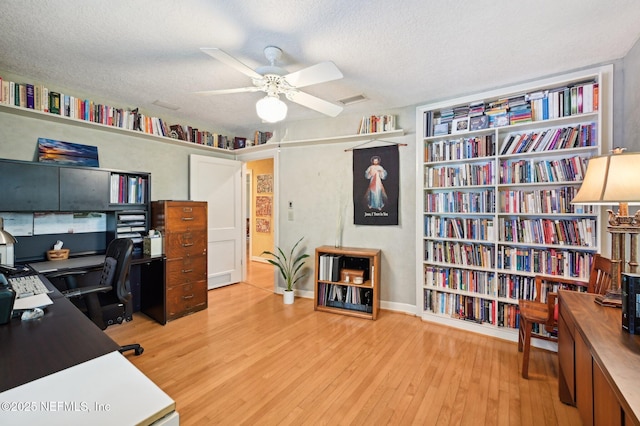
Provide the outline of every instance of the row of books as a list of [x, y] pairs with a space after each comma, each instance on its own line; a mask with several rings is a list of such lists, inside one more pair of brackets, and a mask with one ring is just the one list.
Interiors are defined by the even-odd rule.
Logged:
[[433, 213], [457, 213], [461, 214], [468, 213], [491, 213], [495, 212], [495, 192], [492, 188], [480, 191], [465, 192], [459, 191], [453, 191], [430, 193], [425, 193], [425, 211]]
[[393, 115], [372, 115], [370, 116], [366, 116], [361, 119], [359, 124], [357, 134], [363, 134], [374, 133], [391, 131], [396, 129], [396, 117]]
[[[169, 124], [161, 118], [148, 116], [140, 112], [138, 108], [126, 109], [102, 104], [89, 100], [50, 90], [42, 84], [20, 83], [7, 80], [0, 77], [0, 103], [39, 111], [113, 127], [143, 132], [149, 134], [177, 139], [198, 144], [225, 149], [237, 149], [245, 146], [240, 146], [241, 139], [246, 141], [246, 138], [231, 137], [181, 124]], [[266, 142], [267, 131], [264, 136], [260, 136], [258, 144]]]
[[452, 268], [429, 265], [425, 265], [424, 270], [424, 284], [428, 286], [445, 288], [475, 293], [492, 296], [496, 295], [496, 283], [495, 274], [491, 272]]
[[475, 240], [486, 241], [494, 241], [495, 236], [493, 219], [483, 218], [457, 218], [433, 216], [425, 216], [424, 221], [424, 226], [425, 236], [429, 238], [451, 238]]
[[258, 131], [256, 130], [254, 133], [253, 145], [255, 146], [265, 144], [273, 137], [273, 132], [267, 131], [268, 132]]
[[318, 305], [323, 306], [335, 307], [363, 312], [371, 313], [373, 305], [373, 290], [369, 288], [365, 288], [350, 286], [336, 284], [322, 283], [318, 283]]
[[493, 268], [495, 264], [495, 246], [488, 244], [474, 244], [462, 242], [444, 241], [425, 241], [425, 261], [453, 264], [467, 266], [473, 266], [487, 268]]
[[329, 254], [326, 253], [319, 256], [318, 263], [318, 280], [325, 281], [339, 282], [341, 277], [340, 276], [341, 261], [342, 257], [341, 255]]
[[500, 191], [499, 212], [504, 213], [527, 214], [595, 214], [595, 206], [572, 205], [571, 202], [576, 195], [579, 189], [573, 186], [551, 189], [543, 189], [527, 191], [513, 190]]
[[492, 185], [494, 181], [495, 171], [494, 162], [488, 162], [483, 164], [467, 163], [459, 166], [441, 167], [427, 167], [425, 170], [425, 185], [430, 188], [437, 188], [486, 185]]
[[147, 179], [141, 176], [127, 175], [123, 174], [113, 173], [111, 176], [110, 203], [117, 204], [142, 204], [146, 203], [147, 195]]
[[584, 280], [588, 280], [593, 254], [588, 252], [549, 248], [533, 248], [501, 246], [498, 251], [498, 256], [497, 267], [504, 270], [516, 271], [539, 274], [568, 277]]
[[571, 85], [563, 86], [551, 89], [516, 95], [509, 98], [498, 99], [489, 103], [481, 102], [451, 108], [446, 108], [439, 111], [428, 111], [424, 113], [425, 137], [437, 136], [461, 132], [512, 125], [534, 121], [539, 121], [593, 112], [599, 109], [599, 87], [596, 81], [586, 81]]
[[514, 218], [510, 219], [504, 218], [499, 218], [499, 235], [500, 241], [530, 244], [563, 245], [567, 245], [585, 247], [596, 247], [596, 220], [584, 218], [578, 219], [571, 219], [555, 220], [539, 218]]
[[433, 141], [435, 142], [425, 142], [425, 162], [436, 162], [469, 159], [491, 156], [495, 155], [495, 148], [494, 135], [490, 134], [481, 136]]
[[586, 173], [588, 158], [575, 156], [556, 160], [512, 160], [501, 163], [500, 167], [499, 180], [501, 184], [547, 183], [566, 182], [581, 182]]
[[526, 133], [513, 133], [505, 136], [501, 153], [501, 155], [528, 153], [531, 152], [540, 152], [564, 149], [595, 146], [597, 143], [597, 131], [595, 122], [587, 124], [581, 124], [574, 127], [570, 126], [562, 128], [554, 128]]
[[599, 84], [593, 81], [588, 81], [573, 85], [560, 87], [549, 90], [541, 91], [530, 94], [528, 98], [533, 113], [534, 121], [557, 118], [579, 114], [595, 112], [599, 109]]
[[462, 319], [479, 323], [486, 323], [501, 327], [506, 327], [515, 329], [519, 327], [519, 307], [515, 304], [510, 304], [488, 299], [425, 289], [424, 294], [424, 310], [458, 319]]
[[[521, 299], [530, 300], [534, 300], [537, 296], [536, 292], [535, 277], [507, 274], [499, 274], [497, 287], [498, 291], [498, 297], [505, 298], [509, 298], [515, 300]], [[543, 281], [541, 287], [540, 302], [546, 303], [548, 298], [548, 294], [552, 292], [556, 293], [560, 288], [583, 292], [586, 290], [586, 282], [580, 285], [566, 284], [559, 284], [556, 282]]]

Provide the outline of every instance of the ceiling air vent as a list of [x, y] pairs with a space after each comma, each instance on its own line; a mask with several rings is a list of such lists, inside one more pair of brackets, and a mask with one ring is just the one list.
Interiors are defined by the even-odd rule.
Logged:
[[367, 100], [367, 99], [363, 94], [359, 94], [346, 98], [344, 98], [337, 101], [344, 105], [349, 105]]

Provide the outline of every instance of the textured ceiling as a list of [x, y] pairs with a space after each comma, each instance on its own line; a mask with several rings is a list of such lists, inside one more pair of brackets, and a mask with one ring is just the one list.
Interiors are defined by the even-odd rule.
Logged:
[[[388, 109], [437, 100], [619, 59], [628, 52], [640, 35], [640, 2], [636, 0], [466, 0], [454, 1], [408, 0], [395, 2], [387, 0], [248, 0], [226, 1], [186, 0], [85, 1], [75, 0], [3, 0], [0, 16], [0, 70], [22, 77], [27, 82], [39, 82], [62, 92], [122, 107], [140, 107], [143, 112], [177, 122], [240, 135], [270, 128], [255, 115], [255, 102], [265, 94], [259, 92], [208, 96], [194, 95], [195, 91], [251, 86], [250, 78], [198, 50], [202, 47], [219, 47], [252, 68], [267, 64], [262, 51], [267, 44], [280, 47], [285, 53], [279, 65], [291, 72], [325, 61], [333, 61], [345, 75], [343, 79], [304, 88], [309, 93], [333, 102], [362, 93], [369, 100], [346, 107], [342, 114], [379, 114]], [[323, 117], [318, 113], [289, 102], [288, 121]], [[181, 107], [175, 112], [152, 104], [157, 99]]]

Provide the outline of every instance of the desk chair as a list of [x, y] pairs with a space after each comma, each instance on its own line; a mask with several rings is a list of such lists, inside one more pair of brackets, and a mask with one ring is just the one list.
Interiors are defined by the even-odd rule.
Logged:
[[[556, 285], [560, 288], [572, 287], [576, 288], [585, 287], [585, 282], [563, 277], [547, 276], [536, 275], [535, 280], [536, 291], [534, 300], [519, 300], [520, 315], [518, 348], [519, 352], [523, 352], [522, 371], [522, 377], [528, 380], [528, 369], [533, 323], [540, 324], [549, 335], [537, 334], [533, 337], [545, 340], [557, 341], [558, 309], [557, 302], [557, 293], [553, 292], [547, 293], [547, 302], [541, 302], [542, 282]], [[613, 273], [613, 262], [609, 259], [595, 253], [590, 272], [589, 280], [586, 286], [586, 291], [590, 293], [603, 294], [607, 291], [611, 284]]]
[[[129, 276], [133, 249], [133, 244], [129, 238], [114, 239], [108, 246], [105, 257], [105, 261], [98, 285], [79, 285], [76, 278], [87, 273], [89, 271], [69, 271], [51, 274], [49, 278], [63, 278], [68, 289], [61, 292], [69, 299], [93, 321], [102, 330], [111, 325], [133, 320], [132, 295], [130, 288]], [[118, 350], [122, 353], [132, 350], [138, 355], [142, 354], [144, 350], [139, 344], [124, 345]]]

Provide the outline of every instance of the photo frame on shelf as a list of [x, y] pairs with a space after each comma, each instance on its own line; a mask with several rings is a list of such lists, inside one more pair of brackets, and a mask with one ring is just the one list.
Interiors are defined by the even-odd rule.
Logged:
[[488, 128], [489, 123], [488, 116], [484, 115], [482, 115], [478, 116], [470, 117], [469, 126], [470, 130], [472, 131], [484, 129]]
[[435, 124], [434, 129], [434, 136], [440, 136], [449, 134], [449, 123], [441, 123], [439, 124]]
[[469, 131], [469, 117], [465, 117], [464, 118], [460, 118], [452, 120], [451, 134], [467, 132]]

